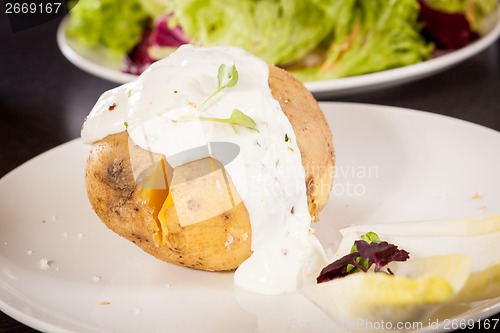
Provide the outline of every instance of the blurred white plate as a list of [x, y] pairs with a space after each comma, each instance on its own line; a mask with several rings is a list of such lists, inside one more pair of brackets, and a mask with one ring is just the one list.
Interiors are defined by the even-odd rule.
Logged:
[[[388, 87], [412, 81], [435, 74], [459, 63], [477, 54], [495, 42], [500, 34], [500, 12], [496, 17], [497, 23], [489, 33], [478, 40], [463, 48], [424, 62], [408, 66], [375, 73], [337, 79], [311, 82], [305, 83], [306, 87], [318, 97], [334, 97], [347, 95], [380, 88]], [[105, 49], [87, 49], [66, 35], [66, 31], [69, 17], [65, 17], [58, 28], [57, 37], [58, 45], [64, 56], [75, 65], [85, 71], [96, 76], [118, 83], [124, 83], [134, 79], [137, 76], [122, 72], [123, 65], [121, 61], [116, 59], [111, 59]]]
[[[182, 268], [158, 261], [107, 229], [94, 214], [87, 200], [84, 185], [84, 166], [89, 148], [78, 139], [55, 148], [22, 165], [0, 180], [0, 310], [20, 321], [42, 331], [59, 332], [277, 332], [321, 332], [334, 330], [336, 324], [311, 303], [297, 294], [267, 297], [234, 290], [231, 273], [211, 273]], [[352, 224], [460, 217], [477, 217], [500, 213], [500, 154], [500, 133], [471, 123], [429, 113], [382, 106], [341, 103], [321, 103], [334, 134], [337, 158], [337, 174], [331, 199], [315, 227], [323, 244], [334, 249], [338, 243], [337, 229]], [[456, 318], [479, 319], [500, 312], [500, 298], [468, 304], [450, 304], [445, 312]], [[42, 259], [49, 261], [49, 270], [40, 269]], [[481, 199], [472, 199], [476, 193], [481, 193]]]

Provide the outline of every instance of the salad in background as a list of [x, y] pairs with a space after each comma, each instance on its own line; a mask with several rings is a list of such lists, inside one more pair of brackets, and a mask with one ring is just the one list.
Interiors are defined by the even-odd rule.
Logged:
[[371, 73], [414, 64], [431, 58], [442, 53], [463, 47], [485, 34], [491, 29], [496, 19], [498, 0], [243, 0], [80, 0], [72, 10], [67, 35], [88, 47], [105, 47], [113, 57], [123, 62], [123, 71], [134, 74], [140, 74], [153, 62], [167, 56], [181, 45], [187, 43], [204, 46], [227, 45], [239, 46], [260, 57], [265, 61], [285, 68], [304, 81], [324, 80]]

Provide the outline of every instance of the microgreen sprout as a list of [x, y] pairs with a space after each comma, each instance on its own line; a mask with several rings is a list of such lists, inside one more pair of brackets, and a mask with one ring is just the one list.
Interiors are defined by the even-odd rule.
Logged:
[[218, 86], [217, 90], [210, 95], [200, 106], [200, 108], [204, 106], [209, 100], [226, 88], [234, 87], [238, 81], [238, 72], [234, 64], [230, 65], [225, 64], [221, 64], [218, 69]]
[[[201, 116], [193, 117], [189, 116], [180, 118], [179, 121], [184, 121], [197, 120], [218, 122], [241, 126], [259, 132], [256, 127], [256, 123], [253, 119], [237, 109], [234, 108], [229, 118], [221, 118]], [[214, 92], [197, 108], [198, 112], [203, 109], [203, 108], [209, 100], [226, 88], [234, 87], [238, 81], [238, 72], [234, 64], [229, 65], [225, 64], [221, 64], [218, 69], [218, 89]]]
[[198, 119], [197, 120], [218, 122], [241, 126], [259, 132], [257, 128], [256, 129], [256, 124], [254, 120], [250, 117], [246, 115], [238, 109], [234, 109], [231, 114], [229, 118], [225, 118], [207, 117], [203, 116], [195, 117], [182, 117], [179, 121], [188, 121]]

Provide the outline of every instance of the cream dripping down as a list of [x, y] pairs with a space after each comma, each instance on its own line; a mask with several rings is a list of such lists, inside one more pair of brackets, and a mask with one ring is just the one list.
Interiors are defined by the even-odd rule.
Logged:
[[[252, 232], [252, 254], [234, 273], [234, 282], [238, 287], [261, 294], [278, 294], [294, 291], [306, 281], [312, 280], [326, 262], [324, 252], [319, 242], [310, 229], [311, 219], [308, 211], [305, 182], [305, 173], [293, 128], [277, 101], [272, 96], [268, 83], [269, 68], [266, 63], [241, 49], [233, 47], [198, 48], [191, 45], [184, 45], [164, 60], [156, 62], [136, 80], [106, 92], [100, 98], [88, 116], [81, 131], [83, 141], [90, 144], [106, 137], [126, 130], [134, 143], [144, 149], [164, 155], [172, 167], [204, 157], [196, 153], [181, 154], [202, 146], [210, 146], [210, 142], [228, 142], [236, 144], [240, 149], [238, 156], [225, 166], [249, 213]], [[217, 88], [217, 73], [220, 64], [235, 65], [239, 75], [237, 85], [219, 92], [201, 110], [200, 106]], [[194, 119], [198, 116], [228, 118], [234, 109], [238, 109], [256, 122], [257, 131], [224, 123], [197, 120], [183, 121], [178, 119]]]

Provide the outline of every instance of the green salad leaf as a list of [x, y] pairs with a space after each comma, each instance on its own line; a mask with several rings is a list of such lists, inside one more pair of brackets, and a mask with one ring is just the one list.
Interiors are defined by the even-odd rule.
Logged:
[[457, 12], [464, 12], [464, 9], [466, 9], [466, 3], [470, 2], [470, 0], [425, 0], [425, 3], [434, 8], [442, 11], [450, 13]]
[[155, 19], [163, 16], [168, 13], [168, 5], [170, 1], [171, 0], [138, 0], [144, 11], [150, 16]]
[[294, 70], [295, 74], [304, 81], [331, 79], [380, 71], [414, 64], [431, 57], [432, 48], [420, 34], [421, 27], [418, 22], [419, 6], [415, 0], [341, 0], [336, 3], [335, 11], [330, 18], [333, 23], [331, 38], [326, 44], [327, 48], [324, 52], [324, 61], [318, 65]]
[[120, 56], [130, 51], [141, 39], [145, 27], [148, 23], [149, 17], [143, 9], [138, 0], [80, 0], [76, 6], [71, 11], [71, 19], [68, 27], [67, 34], [88, 46], [104, 45], [110, 51], [118, 56]]
[[299, 60], [316, 47], [330, 32], [328, 7], [337, 1], [311, 0], [228, 0], [224, 1], [216, 0], [170, 0], [168, 7], [173, 9], [173, 19], [171, 23], [180, 25], [186, 35], [190, 37], [193, 44], [206, 46], [223, 45], [239, 46], [260, 57], [266, 62], [274, 64], [282, 64]]

